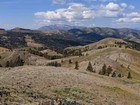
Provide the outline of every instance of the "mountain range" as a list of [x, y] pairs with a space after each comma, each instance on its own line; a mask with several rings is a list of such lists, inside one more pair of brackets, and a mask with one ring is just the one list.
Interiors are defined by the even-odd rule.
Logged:
[[86, 27], [82, 26], [76, 26], [66, 25], [57, 24], [53, 25], [49, 25], [45, 26], [39, 28], [38, 30], [42, 31], [46, 31], [57, 30], [64, 30], [64, 31], [72, 29], [81, 29]]
[[110, 28], [94, 27], [95, 28], [91, 28], [73, 29], [65, 31], [61, 30], [58, 30], [43, 32], [44, 31], [25, 29], [21, 28], [17, 28], [9, 30], [0, 29], [0, 45], [1, 47], [12, 48], [29, 47], [31, 44], [35, 46], [40, 46], [54, 50], [61, 50], [67, 47], [73, 46], [84, 45], [95, 42], [101, 40], [105, 38], [117, 38], [129, 41], [133, 41], [139, 43], [140, 43], [140, 30], [129, 29], [125, 28], [119, 29]]

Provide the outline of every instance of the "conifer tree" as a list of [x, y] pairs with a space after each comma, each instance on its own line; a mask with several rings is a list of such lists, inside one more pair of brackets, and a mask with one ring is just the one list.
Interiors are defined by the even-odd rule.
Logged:
[[128, 76], [127, 77], [128, 79], [132, 79], [131, 72], [128, 72]]
[[79, 67], [79, 62], [77, 60], [75, 63], [75, 69], [77, 69], [78, 71]]
[[90, 61], [86, 70], [91, 72], [95, 72], [95, 71], [92, 66], [91, 62]]
[[100, 73], [101, 75], [105, 75], [107, 69], [106, 64], [104, 64]]

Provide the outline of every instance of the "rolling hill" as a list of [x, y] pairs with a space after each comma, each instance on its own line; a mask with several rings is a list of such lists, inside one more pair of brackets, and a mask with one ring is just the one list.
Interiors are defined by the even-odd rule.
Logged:
[[[32, 54], [26, 49], [19, 49], [10, 50], [2, 48], [1, 53], [2, 56], [1, 61], [7, 62], [7, 60], [11, 62], [17, 62], [18, 55], [25, 62], [24, 66], [14, 67], [0, 67], [0, 92], [3, 105], [4, 104], [13, 105], [17, 104], [24, 105], [48, 105], [52, 103], [60, 104], [62, 102], [69, 105], [91, 105], [89, 104], [96, 105], [121, 105], [125, 104], [130, 105], [139, 105], [140, 101], [140, 69], [139, 71], [140, 65], [139, 66], [140, 58], [140, 51], [134, 48], [130, 42], [125, 41], [121, 39], [111, 38], [107, 38], [100, 41], [82, 46], [68, 47], [63, 50], [71, 53], [66, 56], [61, 54], [63, 57], [58, 59], [50, 60], [38, 55]], [[99, 74], [103, 67], [105, 64], [107, 68], [111, 66], [112, 72], [108, 75], [103, 75]], [[49, 49], [46, 50], [42, 49], [41, 52], [51, 54], [59, 54]], [[96, 71], [94, 72], [87, 71], [87, 67], [90, 61], [92, 68]], [[28, 36], [26, 40], [31, 43], [35, 42]], [[79, 68], [75, 70], [75, 62], [78, 62]], [[80, 55], [74, 55], [72, 54], [80, 50]], [[130, 72], [132, 78], [128, 79], [128, 73]], [[115, 76], [112, 76], [115, 71]]]

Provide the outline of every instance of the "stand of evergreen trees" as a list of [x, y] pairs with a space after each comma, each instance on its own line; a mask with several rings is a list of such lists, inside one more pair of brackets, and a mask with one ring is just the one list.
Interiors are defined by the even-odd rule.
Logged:
[[[104, 64], [101, 70], [100, 72], [99, 70], [99, 74], [102, 75], [109, 76], [112, 72], [113, 70], [111, 66], [108, 66], [107, 68], [106, 64]], [[114, 75], [115, 75], [115, 74], [114, 73]]]
[[61, 56], [55, 55], [51, 56], [47, 54], [49, 53], [43, 53], [36, 49], [29, 49], [29, 51], [28, 49], [29, 53], [40, 56], [46, 58], [50, 60], [59, 59], [63, 57]]

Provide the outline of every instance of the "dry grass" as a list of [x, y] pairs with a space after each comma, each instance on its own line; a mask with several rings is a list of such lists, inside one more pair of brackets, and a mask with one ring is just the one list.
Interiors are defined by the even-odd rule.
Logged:
[[[17, 51], [11, 52], [9, 51], [3, 54], [5, 62], [7, 59], [14, 60], [16, 56], [20, 55], [29, 60], [29, 63], [34, 66], [27, 66], [11, 68], [0, 68], [0, 93], [4, 93], [4, 97], [0, 98], [2, 101], [6, 100], [11, 101], [17, 104], [28, 105], [38, 105], [38, 103], [48, 101], [46, 100], [51, 100], [52, 97], [56, 96], [61, 98], [65, 98], [68, 100], [75, 100], [79, 103], [86, 105], [139, 105], [140, 101], [140, 69], [139, 71], [140, 65], [140, 52], [130, 49], [110, 47], [105, 48], [101, 49], [96, 49], [96, 44], [91, 44], [91, 49], [88, 51], [82, 53], [86, 56], [73, 56], [61, 59], [53, 60], [47, 60], [42, 57], [34, 56], [36, 55], [25, 54], [25, 52], [21, 52]], [[117, 71], [119, 73], [123, 74], [124, 78], [115, 78], [99, 75], [98, 76], [99, 69], [100, 71], [104, 63], [105, 64], [112, 67], [113, 71]], [[62, 63], [62, 67], [56, 67], [43, 66], [50, 62], [54, 62], [52, 61], [57, 61]], [[90, 60], [93, 67], [97, 73], [86, 72], [86, 68]], [[102, 44], [106, 44], [104, 43], [112, 44], [112, 40], [108, 39], [97, 43]], [[126, 79], [129, 70], [132, 74], [132, 80]], [[79, 63], [79, 70], [73, 69], [77, 60]], [[70, 64], [68, 63], [71, 58], [72, 63]], [[113, 39], [113, 43], [117, 40]], [[80, 48], [82, 47], [77, 47]]]
[[[41, 96], [43, 95], [52, 97], [55, 96], [63, 97], [64, 98], [75, 99], [79, 102], [87, 105], [96, 103], [99, 104], [108, 105], [113, 102], [117, 105], [119, 105], [125, 101], [123, 100], [126, 99], [125, 102], [129, 104], [126, 105], [138, 105], [139, 101], [138, 99], [140, 95], [139, 92], [140, 92], [139, 85], [134, 85], [136, 84], [140, 84], [140, 83], [136, 82], [135, 83], [130, 81], [128, 82], [124, 80], [112, 78], [110, 77], [101, 76], [96, 74], [87, 72], [83, 72], [76, 70], [59, 67], [59, 68], [52, 67], [34, 66], [23, 66], [25, 67], [7, 68], [1, 68], [0, 71], [0, 82], [1, 86], [6, 85], [4, 86], [9, 86], [10, 90], [13, 86], [15, 90], [18, 90], [18, 93], [15, 93], [16, 97], [19, 93], [20, 99], [25, 99], [25, 102], [31, 103], [35, 102], [39, 102], [44, 99], [42, 97], [37, 99], [37, 100], [31, 97], [26, 95], [28, 92], [32, 92], [31, 94], [38, 92], [37, 94], [42, 94]], [[26, 93], [22, 95], [22, 90], [25, 89]], [[124, 92], [126, 96], [124, 98], [124, 94], [119, 94]], [[132, 100], [131, 97], [135, 97]], [[135, 86], [136, 87], [132, 87], [130, 86]]]

